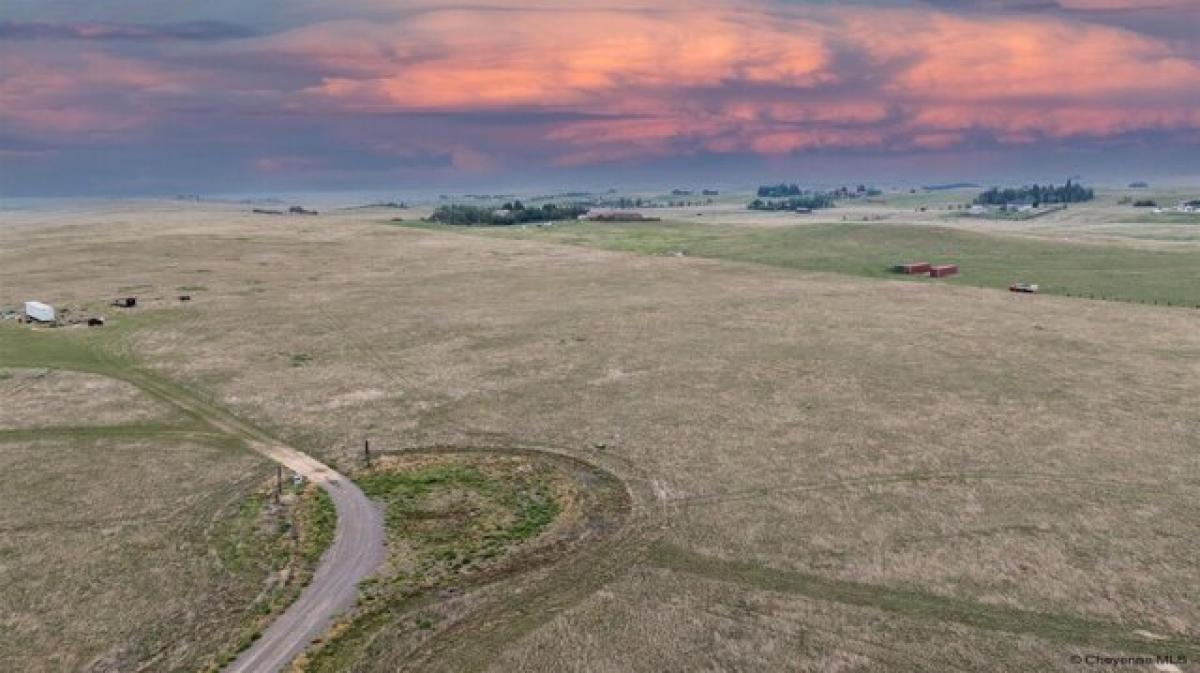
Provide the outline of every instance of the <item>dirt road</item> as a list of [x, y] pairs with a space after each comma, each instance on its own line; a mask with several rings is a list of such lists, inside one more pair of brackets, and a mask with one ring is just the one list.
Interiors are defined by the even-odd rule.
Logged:
[[267, 673], [282, 670], [315, 639], [326, 631], [338, 615], [355, 604], [358, 582], [373, 572], [383, 560], [383, 527], [379, 512], [353, 482], [303, 453], [287, 447], [275, 445], [256, 445], [257, 450], [316, 483], [330, 495], [337, 510], [337, 527], [334, 540], [322, 558], [310, 584], [305, 588], [299, 599], [277, 618], [256, 642], [224, 670], [239, 673]]
[[225, 670], [240, 673], [274, 673], [283, 669], [317, 637], [325, 632], [339, 615], [355, 604], [358, 583], [374, 572], [384, 559], [384, 529], [380, 512], [352, 481], [307, 454], [279, 443], [267, 433], [176, 383], [146, 370], [114, 365], [105, 372], [132, 383], [153, 396], [170, 402], [186, 413], [204, 421], [216, 429], [245, 440], [251, 448], [312, 481], [329, 494], [336, 508], [337, 524], [334, 540], [322, 557], [311, 581], [298, 598], [266, 631]]

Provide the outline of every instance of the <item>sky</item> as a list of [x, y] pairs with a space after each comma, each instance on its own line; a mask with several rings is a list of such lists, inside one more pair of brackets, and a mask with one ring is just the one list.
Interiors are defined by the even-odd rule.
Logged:
[[530, 188], [743, 185], [764, 181], [912, 183], [1043, 181], [1077, 176], [1100, 183], [1139, 179], [1200, 182], [1200, 0], [693, 0], [214, 0], [180, 4], [159, 0], [7, 0], [0, 4], [0, 196], [269, 192], [273, 190]]

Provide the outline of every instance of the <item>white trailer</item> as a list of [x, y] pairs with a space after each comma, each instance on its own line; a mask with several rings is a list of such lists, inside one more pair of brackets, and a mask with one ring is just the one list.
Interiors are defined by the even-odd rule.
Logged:
[[25, 313], [27, 318], [41, 322], [53, 322], [55, 319], [55, 311], [53, 307], [39, 301], [35, 301], [31, 300], [24, 303]]

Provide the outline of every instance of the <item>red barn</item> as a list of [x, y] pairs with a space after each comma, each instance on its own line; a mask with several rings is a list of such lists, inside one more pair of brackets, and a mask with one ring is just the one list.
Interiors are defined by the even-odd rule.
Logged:
[[929, 272], [931, 268], [930, 262], [919, 262], [917, 263], [910, 263], [898, 264], [893, 267], [893, 271], [900, 273], [911, 275], [924, 274]]
[[937, 278], [951, 276], [957, 274], [959, 270], [957, 265], [950, 264], [952, 265], [944, 265], [934, 266], [929, 269], [929, 276], [933, 278]]

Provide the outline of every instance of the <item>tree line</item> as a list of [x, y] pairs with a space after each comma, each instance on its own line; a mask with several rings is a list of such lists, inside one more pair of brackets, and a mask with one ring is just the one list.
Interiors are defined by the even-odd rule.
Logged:
[[475, 226], [507, 225], [575, 219], [588, 212], [589, 207], [578, 204], [558, 204], [548, 203], [540, 207], [526, 207], [520, 200], [503, 204], [500, 208], [463, 205], [440, 205], [426, 220], [443, 224]]
[[757, 198], [748, 204], [748, 208], [752, 210], [763, 210], [770, 211], [808, 209], [813, 210], [834, 207], [834, 197], [827, 193], [813, 193], [801, 196], [794, 196], [783, 199], [765, 199]]
[[1047, 185], [1043, 186], [1035, 184], [1017, 188], [1002, 188], [994, 187], [980, 194], [975, 200], [975, 204], [986, 205], [1028, 204], [1036, 207], [1045, 204], [1072, 203], [1085, 202], [1094, 199], [1094, 190], [1068, 180], [1064, 186]]
[[776, 185], [765, 185], [758, 187], [757, 193], [757, 197], [762, 198], [778, 198], [794, 196], [799, 196], [803, 194], [803, 190], [796, 184], [780, 183]]

